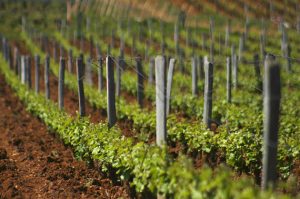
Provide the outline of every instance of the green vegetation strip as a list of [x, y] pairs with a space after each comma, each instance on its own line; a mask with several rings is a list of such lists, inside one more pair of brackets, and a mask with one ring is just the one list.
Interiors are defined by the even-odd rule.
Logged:
[[104, 171], [111, 167], [115, 168], [122, 179], [128, 179], [133, 178], [132, 183], [138, 192], [142, 192], [146, 188], [154, 193], [158, 192], [176, 198], [267, 198], [276, 197], [289, 198], [286, 196], [274, 195], [270, 192], [260, 192], [253, 182], [248, 179], [241, 178], [238, 180], [232, 180], [232, 174], [224, 168], [215, 169], [214, 173], [211, 169], [203, 167], [199, 172], [193, 168], [190, 160], [181, 155], [176, 162], [168, 163], [166, 154], [159, 148], [155, 146], [149, 146], [143, 143], [133, 144], [132, 140], [124, 137], [120, 133], [117, 129], [113, 128], [109, 130], [106, 124], [92, 124], [85, 118], [73, 118], [64, 112], [59, 110], [56, 103], [46, 100], [44, 96], [27, 89], [25, 85], [21, 84], [16, 75], [9, 69], [8, 65], [1, 55], [0, 60], [0, 68], [7, 82], [12, 88], [20, 99], [26, 106], [29, 111], [46, 123], [46, 125], [59, 134], [63, 141], [73, 147], [76, 155], [85, 158], [89, 157], [101, 163]]
[[[225, 158], [227, 164], [237, 170], [252, 174], [258, 176], [261, 170], [262, 148], [262, 98], [260, 93], [254, 90], [253, 85], [257, 84], [254, 77], [249, 75], [254, 73], [252, 68], [242, 65], [240, 72], [242, 77], [241, 84], [242, 88], [237, 89], [233, 92], [234, 98], [233, 104], [229, 104], [224, 100], [220, 99], [214, 100], [213, 118], [219, 119], [225, 123], [218, 128], [218, 134], [208, 130], [201, 121], [192, 122], [188, 120], [184, 121], [179, 121], [175, 114], [171, 114], [168, 118], [168, 137], [171, 141], [183, 143], [187, 147], [189, 151], [202, 153], [206, 153], [212, 156], [217, 153], [223, 158]], [[291, 173], [295, 161], [299, 159], [300, 143], [294, 140], [299, 140], [300, 135], [296, 125], [300, 123], [298, 111], [292, 110], [291, 104], [299, 104], [299, 95], [295, 95], [284, 100], [282, 104], [282, 111], [280, 135], [290, 135], [288, 136], [280, 136], [278, 160], [280, 161], [278, 166], [280, 177], [286, 179]], [[118, 106], [120, 119], [128, 119], [133, 121], [134, 128], [147, 135], [155, 132], [155, 111], [145, 112], [141, 111], [137, 105], [128, 105], [122, 100], [122, 106]], [[191, 116], [196, 115], [200, 121], [202, 116], [203, 98], [197, 98], [188, 94], [182, 95], [177, 95], [178, 91], [171, 100], [172, 108], [176, 110], [185, 110], [184, 113]], [[126, 73], [122, 78], [124, 89], [132, 94], [136, 94], [136, 82], [131, 74]], [[226, 90], [222, 86], [224, 81], [223, 76], [220, 77], [216, 76], [214, 84], [216, 85], [214, 93], [220, 98], [226, 99]], [[297, 76], [283, 73], [284, 82], [290, 82], [286, 87], [287, 89], [297, 82]], [[68, 42], [58, 33], [54, 37], [63, 44]], [[146, 96], [150, 95], [154, 96], [154, 91], [149, 91], [150, 86], [146, 86]], [[96, 107], [106, 107], [106, 102], [101, 105], [97, 102]], [[76, 51], [76, 47], [68, 46]], [[92, 93], [97, 93], [96, 88]], [[186, 77], [183, 82], [188, 81]], [[92, 100], [97, 101], [94, 97]], [[182, 78], [178, 75], [178, 79]], [[289, 126], [289, 128], [284, 127]]]
[[[175, 115], [171, 115], [168, 119], [167, 123], [168, 131], [168, 138], [173, 142], [179, 142], [186, 146], [189, 151], [208, 154], [211, 158], [215, 159], [215, 154], [219, 154], [220, 158], [225, 158], [226, 163], [231, 166], [236, 170], [258, 176], [261, 170], [262, 148], [262, 109], [259, 95], [254, 98], [253, 93], [244, 91], [240, 89], [238, 96], [243, 100], [248, 99], [248, 103], [244, 107], [239, 104], [227, 104], [221, 101], [215, 105], [215, 109], [221, 113], [227, 113], [222, 118], [228, 122], [219, 128], [217, 133], [210, 131], [204, 126], [202, 122], [178, 121]], [[294, 140], [299, 140], [300, 135], [296, 128], [284, 128], [286, 124], [296, 126], [299, 122], [295, 116], [299, 113], [290, 110], [289, 106], [284, 105], [283, 108], [287, 114], [282, 120], [281, 134], [287, 134], [290, 136], [281, 136], [279, 143], [279, 152], [278, 156], [279, 162], [278, 166], [279, 172], [281, 178], [287, 178], [291, 173], [295, 161], [299, 159], [299, 152], [300, 144]], [[155, 111], [147, 112], [142, 111], [137, 105], [127, 105], [124, 99], [120, 99], [117, 106], [118, 108], [119, 119], [133, 120], [133, 127], [140, 131], [139, 138], [146, 141], [150, 133], [155, 133]], [[86, 84], [85, 89], [86, 97], [89, 103], [100, 109], [106, 109], [106, 97], [105, 93], [99, 93], [98, 90]], [[66, 72], [66, 84], [71, 90], [77, 91], [77, 84], [76, 77]], [[197, 109], [203, 106], [198, 103], [193, 103], [186, 98], [182, 101], [173, 100], [180, 104], [187, 106], [191, 109]], [[27, 36], [23, 35], [27, 45], [33, 54], [38, 52], [43, 58], [44, 54], [37, 48]], [[58, 65], [52, 62], [51, 68], [56, 76], [58, 76]], [[294, 98], [290, 98], [286, 103], [297, 103], [298, 97]], [[225, 96], [225, 90], [220, 89], [220, 93]]]

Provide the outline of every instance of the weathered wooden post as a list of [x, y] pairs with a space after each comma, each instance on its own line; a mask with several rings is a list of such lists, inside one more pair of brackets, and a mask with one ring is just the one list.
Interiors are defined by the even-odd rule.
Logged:
[[26, 67], [26, 82], [29, 88], [33, 87], [32, 86], [31, 75], [31, 58], [30, 56], [26, 56], [26, 62], [25, 67], [26, 65], [25, 69]]
[[8, 46], [8, 52], [9, 58], [8, 56], [9, 60], [8, 58], [8, 64], [11, 70], [15, 69], [12, 67], [14, 67], [13, 64], [13, 56], [12, 51], [10, 46]]
[[260, 62], [259, 59], [259, 55], [257, 54], [255, 54], [253, 58], [254, 60], [254, 64], [255, 70], [256, 78], [259, 79], [261, 78], [260, 74], [260, 70], [259, 63]]
[[26, 84], [26, 78], [27, 80], [26, 75], [26, 56], [22, 55], [21, 58], [21, 69], [20, 73], [21, 77], [21, 83]]
[[231, 56], [232, 61], [231, 59], [232, 66], [233, 84], [234, 88], [236, 89], [238, 85], [238, 64], [237, 55], [236, 55], [234, 46], [232, 44], [231, 53], [232, 58]]
[[50, 99], [50, 83], [49, 79], [50, 63], [50, 58], [49, 54], [47, 54], [45, 60], [45, 68], [44, 72], [45, 86], [45, 95], [46, 99]]
[[73, 71], [73, 53], [72, 49], [69, 49], [68, 54], [68, 69], [69, 73], [72, 73]]
[[123, 60], [124, 58], [124, 51], [125, 47], [124, 36], [121, 36], [120, 39], [120, 56]]
[[106, 71], [107, 89], [107, 108], [108, 122], [108, 126], [109, 128], [113, 127], [116, 122], [116, 116], [115, 97], [115, 89], [114, 74], [113, 61], [111, 57], [109, 56], [107, 56], [106, 61]]
[[139, 55], [136, 59], [136, 63], [137, 79], [137, 100], [140, 108], [143, 108], [144, 90], [144, 75], [142, 65], [142, 60], [140, 56]]
[[[83, 63], [83, 68], [84, 78], [84, 82], [86, 79], [86, 73], [85, 75], [86, 71], [86, 65], [84, 55], [85, 54], [81, 53], [80, 52], [79, 57], [82, 61]], [[76, 71], [76, 59], [75, 61], [75, 73]]]
[[151, 86], [153, 83], [154, 79], [153, 75], [154, 76], [153, 72], [155, 65], [155, 60], [152, 56], [150, 59], [149, 66], [149, 73], [148, 82]]
[[2, 40], [2, 52], [4, 57], [7, 62], [8, 60], [8, 56], [7, 51], [8, 53], [7, 48], [7, 44], [8, 46], [6, 38], [3, 37]]
[[231, 61], [230, 57], [228, 57], [226, 58], [227, 74], [227, 85], [226, 83], [227, 87], [227, 102], [230, 103], [231, 103], [231, 99], [232, 97], [231, 92], [232, 88], [231, 90], [232, 82], [232, 74]]
[[207, 128], [210, 128], [211, 124], [212, 108], [212, 103], [213, 85], [213, 64], [209, 62], [205, 62], [205, 66], [204, 64], [205, 70], [205, 79], [204, 98], [204, 103], [203, 118], [203, 122], [206, 124]]
[[261, 33], [260, 36], [260, 52], [261, 56], [263, 59], [264, 61], [265, 55], [265, 43], [263, 33]]
[[4, 37], [1, 35], [0, 34], [1, 38], [1, 49], [3, 57], [5, 58], [5, 44], [6, 40], [5, 37]]
[[284, 25], [282, 25], [282, 32], [281, 45], [282, 55], [285, 56], [286, 56], [288, 48], [288, 36], [286, 31], [286, 27], [285, 29]]
[[157, 56], [155, 59], [155, 67], [156, 95], [156, 143], [159, 147], [160, 146], [164, 145], [166, 142], [167, 133], [166, 124], [166, 91], [165, 87], [166, 81], [166, 67], [165, 58], [162, 56]]
[[22, 56], [20, 54], [18, 61], [17, 69], [18, 71], [18, 75], [17, 73], [19, 80], [21, 80], [22, 70]]
[[98, 88], [99, 92], [103, 92], [102, 91], [104, 87], [103, 76], [103, 61], [101, 55], [98, 55], [98, 65], [99, 63], [98, 70]]
[[193, 96], [197, 96], [198, 94], [197, 83], [198, 85], [197, 69], [197, 61], [196, 57], [192, 57], [192, 70], [191, 68], [192, 76], [192, 94]]
[[198, 63], [198, 69], [199, 75], [198, 75], [201, 80], [204, 79], [205, 74], [204, 73], [204, 60], [202, 56], [198, 56], [197, 65]]
[[58, 102], [59, 108], [61, 111], [64, 107], [64, 83], [65, 63], [65, 59], [61, 57], [60, 58], [59, 70], [59, 74], [58, 91]]
[[84, 117], [85, 115], [85, 100], [84, 91], [83, 80], [84, 76], [83, 69], [83, 60], [79, 58], [77, 60], [76, 66], [77, 64], [77, 73], [78, 89], [79, 105], [79, 113], [81, 117]]
[[209, 28], [210, 34], [210, 55], [209, 59], [211, 60], [209, 60], [212, 64], [214, 61], [214, 38], [213, 34], [214, 30], [214, 22], [213, 18], [210, 18], [210, 30]]
[[[92, 60], [90, 56], [88, 59], [87, 57], [87, 61], [85, 67], [85, 79], [87, 84], [91, 86], [93, 85], [92, 74]], [[81, 62], [83, 62], [82, 60]]]
[[280, 65], [276, 62], [275, 57], [271, 55], [267, 55], [265, 62], [264, 90], [264, 129], [263, 152], [262, 179], [262, 187], [264, 190], [268, 188], [274, 188], [277, 177], [276, 167], [277, 163], [277, 158], [278, 136], [279, 124], [280, 106], [281, 90], [280, 69]]
[[18, 68], [20, 63], [19, 64], [20, 60], [19, 62], [20, 59], [19, 50], [16, 46], [14, 49], [14, 69], [17, 76], [19, 72]]
[[39, 85], [40, 73], [39, 75], [40, 67], [40, 59], [39, 55], [35, 55], [35, 92], [38, 93], [39, 91]]
[[172, 88], [173, 74], [176, 60], [173, 58], [171, 58], [169, 62], [169, 66], [167, 78], [167, 89], [166, 94], [167, 92], [166, 101], [166, 106], [167, 110], [166, 111], [166, 115], [169, 115], [171, 107], [170, 108], [171, 100], [171, 92]]
[[254, 60], [254, 64], [255, 72], [257, 83], [256, 88], [258, 91], [262, 91], [262, 83], [260, 71], [260, 66], [259, 55], [257, 54], [255, 54], [253, 58]]
[[5, 57], [6, 63], [7, 61], [10, 68], [10, 62], [9, 64], [10, 60], [9, 57], [10, 59], [9, 51], [10, 53], [9, 44], [6, 40], [5, 45], [5, 55], [4, 53]]
[[292, 72], [291, 59], [291, 47], [289, 44], [287, 47], [286, 58], [286, 60], [287, 64], [286, 62], [287, 67], [288, 68], [286, 68], [288, 73], [291, 73]]
[[116, 65], [116, 96], [118, 97], [120, 96], [121, 88], [121, 72], [123, 60], [123, 57], [120, 55], [118, 58]]

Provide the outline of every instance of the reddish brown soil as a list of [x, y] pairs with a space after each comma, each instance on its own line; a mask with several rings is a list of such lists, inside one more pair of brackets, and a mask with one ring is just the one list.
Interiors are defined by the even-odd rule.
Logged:
[[128, 190], [123, 187], [114, 185], [111, 180], [106, 178], [98, 171], [88, 168], [84, 162], [76, 161], [73, 156], [72, 151], [47, 131], [47, 127], [38, 120], [27, 113], [19, 100], [12, 94], [12, 90], [7, 86], [2, 75], [0, 77], [0, 106], [2, 114], [0, 116], [0, 198], [119, 198], [117, 197], [129, 198]]

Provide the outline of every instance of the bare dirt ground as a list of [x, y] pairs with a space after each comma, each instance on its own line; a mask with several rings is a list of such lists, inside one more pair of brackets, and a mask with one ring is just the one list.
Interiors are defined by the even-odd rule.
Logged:
[[88, 168], [84, 162], [75, 160], [71, 149], [67, 147], [58, 139], [53, 134], [49, 133], [46, 126], [36, 118], [29, 114], [10, 88], [6, 84], [2, 75], [0, 75], [0, 108], [1, 112], [0, 117], [0, 198], [121, 198], [129, 198], [129, 192], [127, 188], [118, 185], [114, 185], [111, 180], [107, 178], [97, 170]]

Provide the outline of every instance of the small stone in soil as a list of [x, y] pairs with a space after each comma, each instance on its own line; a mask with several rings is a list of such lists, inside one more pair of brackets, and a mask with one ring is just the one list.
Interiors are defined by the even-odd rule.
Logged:
[[59, 159], [59, 155], [57, 151], [51, 151], [51, 154], [47, 156], [47, 161], [50, 162], [61, 162], [60, 157]]
[[0, 159], [5, 159], [9, 158], [7, 157], [7, 153], [5, 149], [1, 148], [0, 149]]

